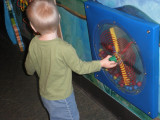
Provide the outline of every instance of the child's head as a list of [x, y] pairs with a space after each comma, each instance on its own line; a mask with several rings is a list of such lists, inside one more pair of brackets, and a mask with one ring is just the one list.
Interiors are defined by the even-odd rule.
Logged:
[[41, 34], [45, 34], [53, 32], [58, 29], [57, 28], [59, 23], [59, 14], [57, 9], [53, 2], [53, 0], [33, 0], [33, 1], [27, 8], [27, 12], [26, 10], [28, 18], [30, 21], [32, 25], [36, 30], [37, 31]]

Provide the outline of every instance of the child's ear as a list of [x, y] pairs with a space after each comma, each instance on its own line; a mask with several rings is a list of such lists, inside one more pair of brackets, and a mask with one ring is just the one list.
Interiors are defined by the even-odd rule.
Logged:
[[30, 21], [30, 25], [31, 27], [34, 31], [35, 32], [37, 33], [38, 32], [34, 27]]

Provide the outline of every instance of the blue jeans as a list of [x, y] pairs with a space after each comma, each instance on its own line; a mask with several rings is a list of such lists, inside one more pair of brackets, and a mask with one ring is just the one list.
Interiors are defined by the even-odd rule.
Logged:
[[68, 98], [60, 100], [48, 100], [42, 97], [41, 98], [45, 108], [46, 108], [49, 114], [50, 120], [79, 120], [79, 112], [77, 108], [77, 105], [75, 99], [74, 93], [72, 93]]

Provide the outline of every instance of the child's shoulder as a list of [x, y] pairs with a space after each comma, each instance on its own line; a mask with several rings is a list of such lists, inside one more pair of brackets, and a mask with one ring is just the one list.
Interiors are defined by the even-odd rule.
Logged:
[[54, 49], [61, 49], [63, 51], [70, 49], [73, 49], [72, 45], [66, 41], [60, 38], [57, 38], [53, 40], [49, 41], [42, 41], [38, 40], [38, 36], [36, 36], [31, 40], [30, 45], [30, 47], [33, 46], [31, 47], [40, 46], [44, 47], [42, 46], [48, 47], [46, 46], [50, 47], [50, 46]]
[[75, 50], [73, 46], [69, 43], [68, 42], [61, 39], [59, 42], [59, 49], [61, 49], [61, 51], [65, 52], [63, 53], [70, 51], [74, 51]]
[[30, 43], [30, 44], [33, 43], [38, 40], [39, 35], [34, 36], [31, 40]]
[[59, 44], [65, 47], [69, 47], [72, 46], [72, 45], [68, 43], [68, 42], [63, 40], [59, 38]]

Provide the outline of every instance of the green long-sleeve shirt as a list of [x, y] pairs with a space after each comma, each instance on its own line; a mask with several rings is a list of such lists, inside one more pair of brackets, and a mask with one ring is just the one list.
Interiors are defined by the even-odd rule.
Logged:
[[25, 64], [26, 70], [29, 75], [33, 75], [36, 71], [39, 77], [39, 81], [40, 95], [45, 98], [49, 100], [58, 100], [67, 98], [72, 92], [73, 91], [72, 82], [72, 71], [73, 71], [79, 74], [86, 74], [98, 71], [101, 69], [100, 62], [101, 61], [97, 61], [85, 62], [79, 59], [74, 48], [69, 44], [63, 40], [59, 38], [53, 40], [43, 41], [39, 40], [38, 37], [40, 36], [35, 36], [32, 40], [30, 44], [28, 53], [26, 59]]

